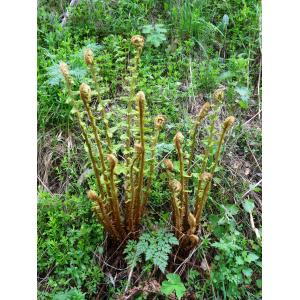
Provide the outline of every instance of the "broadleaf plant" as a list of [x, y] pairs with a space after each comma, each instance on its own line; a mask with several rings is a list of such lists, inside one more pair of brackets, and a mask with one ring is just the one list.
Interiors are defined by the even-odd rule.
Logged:
[[167, 296], [168, 296], [174, 293], [175, 292], [177, 298], [180, 299], [184, 296], [186, 289], [184, 285], [181, 280], [180, 276], [177, 274], [170, 273], [166, 275], [167, 279], [168, 280], [163, 281], [162, 284], [161, 288], [161, 292]]

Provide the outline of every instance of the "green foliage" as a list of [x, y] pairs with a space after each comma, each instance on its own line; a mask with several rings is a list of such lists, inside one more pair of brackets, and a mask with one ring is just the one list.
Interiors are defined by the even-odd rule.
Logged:
[[252, 212], [255, 206], [254, 203], [254, 201], [250, 199], [246, 199], [243, 204], [245, 211], [249, 213]]
[[146, 35], [147, 39], [146, 41], [151, 45], [152, 45], [157, 48], [158, 47], [166, 40], [166, 36], [167, 30], [163, 24], [157, 24], [153, 25], [149, 24], [151, 25], [146, 25], [142, 27], [142, 33]]
[[66, 292], [59, 293], [54, 295], [52, 299], [55, 300], [85, 300], [84, 294], [83, 294], [79, 291], [75, 289], [73, 289]]
[[65, 195], [64, 197], [53, 196], [44, 192], [40, 192], [38, 198], [38, 214], [37, 218], [38, 234], [38, 248], [37, 252], [39, 289], [43, 291], [44, 287], [48, 291], [44, 299], [48, 299], [49, 293], [57, 293], [65, 290], [72, 286], [85, 292], [87, 297], [90, 297], [95, 291], [103, 276], [94, 258], [94, 253], [97, 249], [98, 245], [103, 241], [103, 231], [101, 227], [94, 219], [91, 212], [90, 202], [83, 197], [77, 197]]
[[172, 250], [172, 245], [179, 245], [178, 241], [175, 236], [171, 233], [169, 233], [162, 229], [149, 233], [143, 233], [140, 237], [138, 242], [130, 240], [127, 244], [124, 253], [126, 254], [125, 258], [127, 262], [131, 267], [135, 267], [137, 263], [141, 261], [142, 255], [146, 256], [145, 257], [145, 261], [150, 263], [155, 266], [156, 266], [164, 273], [168, 263], [169, 256]]
[[211, 280], [216, 289], [222, 291], [222, 298], [237, 299], [245, 298], [249, 299], [253, 291], [247, 289], [246, 286], [251, 284], [254, 279], [254, 274], [261, 269], [261, 263], [260, 256], [261, 247], [253, 243], [248, 243], [246, 239], [241, 234], [238, 230], [233, 230], [233, 231], [224, 235], [218, 242], [215, 242], [211, 245], [218, 250], [218, 254], [215, 257], [211, 272]]
[[180, 299], [184, 296], [186, 289], [184, 285], [181, 280], [180, 276], [178, 274], [174, 274], [170, 273], [166, 275], [167, 279], [168, 280], [163, 281], [162, 284], [161, 288], [161, 292], [167, 296], [171, 295], [174, 291], [178, 299]]

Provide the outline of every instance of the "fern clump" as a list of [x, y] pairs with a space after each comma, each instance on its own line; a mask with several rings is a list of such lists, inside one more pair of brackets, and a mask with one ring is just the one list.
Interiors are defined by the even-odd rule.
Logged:
[[[156, 161], [156, 149], [160, 134], [166, 121], [164, 115], [159, 115], [150, 123], [147, 111], [146, 97], [143, 91], [136, 92], [141, 55], [144, 45], [144, 40], [142, 36], [136, 35], [131, 38], [131, 42], [135, 49], [135, 54], [128, 67], [130, 73], [126, 80], [127, 84], [124, 88], [128, 95], [121, 98], [127, 103], [127, 109], [113, 108], [119, 113], [124, 113], [126, 121], [122, 121], [113, 128], [110, 123], [110, 113], [106, 113], [106, 107], [111, 101], [102, 99], [98, 71], [95, 62], [93, 51], [87, 48], [84, 52], [84, 61], [91, 75], [94, 91], [87, 83], [81, 83], [79, 91], [80, 101], [77, 100], [77, 94], [73, 90], [73, 79], [68, 67], [64, 62], [59, 65], [66, 84], [69, 100], [73, 107], [72, 112], [76, 115], [92, 165], [96, 181], [97, 191], [89, 190], [88, 197], [93, 203], [93, 211], [108, 233], [113, 238], [120, 241], [129, 238], [137, 238], [140, 227], [140, 223], [148, 201], [155, 173]], [[191, 134], [190, 154], [186, 156], [184, 137], [181, 132], [177, 132], [173, 140], [179, 163], [179, 178], [175, 177], [172, 160], [164, 159], [171, 192], [171, 203], [176, 237], [185, 248], [191, 248], [198, 244], [199, 240], [197, 233], [203, 212], [210, 190], [214, 173], [217, 167], [224, 139], [234, 121], [234, 117], [229, 117], [224, 121], [221, 131], [217, 132], [217, 123], [224, 97], [224, 90], [218, 89], [214, 94], [212, 103], [205, 103], [199, 112], [194, 124]], [[200, 126], [208, 114], [211, 109], [206, 147], [200, 167], [198, 161], [195, 161], [196, 145], [196, 138]], [[166, 256], [161, 257], [156, 253], [155, 263], [163, 269]], [[194, 168], [198, 174], [196, 186], [192, 187], [190, 182]], [[120, 138], [121, 142], [120, 146], [114, 133], [119, 130], [125, 132]], [[191, 186], [194, 192], [193, 199], [194, 207], [190, 208], [190, 190]], [[151, 259], [152, 248], [149, 244], [146, 256], [147, 260]], [[93, 112], [93, 103], [97, 99], [99, 114]]]
[[[219, 132], [217, 130], [217, 122], [224, 97], [224, 92], [221, 88], [214, 92], [212, 103], [206, 102], [201, 108], [195, 121], [191, 134], [191, 142], [188, 156], [184, 151], [184, 137], [181, 132], [177, 132], [173, 140], [176, 150], [179, 163], [179, 181], [173, 171], [173, 164], [171, 160], [167, 159], [164, 160], [170, 188], [171, 192], [171, 202], [175, 232], [177, 237], [180, 241], [182, 248], [190, 249], [196, 246], [199, 241], [198, 232], [203, 211], [210, 191], [214, 173], [217, 167], [221, 152], [221, 148], [227, 133], [234, 122], [235, 118], [231, 116], [225, 119]], [[200, 125], [208, 114], [209, 110], [213, 110], [210, 116], [210, 124], [208, 130], [208, 137], [206, 141], [206, 147], [200, 167], [198, 163], [195, 159], [196, 145], [196, 138], [198, 131]], [[190, 182], [194, 169], [197, 173], [197, 182], [196, 186], [191, 186]], [[189, 197], [193, 199], [194, 207], [190, 207], [190, 201]], [[193, 193], [192, 198], [190, 188], [192, 188]]]
[[[97, 191], [91, 190], [87, 193], [88, 197], [93, 203], [93, 211], [108, 233], [112, 238], [120, 241], [130, 237], [136, 238], [148, 199], [154, 174], [156, 146], [160, 132], [166, 119], [162, 116], [155, 117], [154, 125], [150, 126], [147, 116], [146, 98], [143, 91], [136, 92], [140, 59], [144, 45], [144, 38], [137, 35], [132, 37], [131, 41], [135, 49], [135, 54], [129, 65], [130, 74], [127, 78], [128, 85], [123, 88], [128, 92], [128, 96], [123, 97], [127, 104], [127, 110], [125, 110], [126, 123], [120, 121], [121, 127], [112, 129], [106, 107], [111, 101], [103, 101], [102, 97], [98, 71], [95, 61], [93, 51], [89, 48], [84, 51], [84, 60], [92, 79], [94, 91], [86, 82], [80, 85], [79, 93], [80, 101], [77, 93], [73, 91], [73, 79], [66, 63], [60, 63], [60, 69], [65, 81], [70, 103], [73, 107], [72, 111], [75, 115], [80, 126], [82, 134], [95, 176]], [[126, 131], [126, 135], [121, 137], [122, 143], [121, 148], [114, 133], [118, 129]], [[93, 106], [96, 99], [99, 113], [94, 113]], [[151, 159], [146, 159], [147, 154]]]

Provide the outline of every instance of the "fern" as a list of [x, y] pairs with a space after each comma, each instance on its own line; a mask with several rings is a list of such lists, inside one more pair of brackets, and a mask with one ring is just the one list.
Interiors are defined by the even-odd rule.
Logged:
[[141, 235], [138, 242], [130, 240], [127, 244], [124, 253], [126, 254], [125, 259], [130, 267], [135, 267], [137, 263], [141, 261], [142, 256], [144, 253], [145, 261], [149, 262], [160, 269], [164, 273], [168, 263], [169, 256], [172, 250], [172, 245], [178, 245], [179, 243], [175, 236], [171, 233], [167, 232], [161, 229], [156, 232], [146, 233]]

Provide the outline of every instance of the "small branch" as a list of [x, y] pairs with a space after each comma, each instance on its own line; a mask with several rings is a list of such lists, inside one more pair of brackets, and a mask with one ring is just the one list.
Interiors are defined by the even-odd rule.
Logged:
[[50, 190], [40, 178], [38, 175], [37, 177], [39, 181], [45, 189], [49, 192], [51, 196], [53, 196], [52, 192]]
[[241, 198], [242, 199], [248, 194], [252, 191], [253, 191], [253, 189], [261, 184], [262, 180], [263, 179], [259, 180], [259, 182], [258, 182], [246, 192], [245, 192]]
[[258, 240], [262, 239], [261, 238], [261, 236], [259, 232], [259, 231], [255, 226], [253, 217], [252, 212], [249, 213], [250, 217], [250, 221], [251, 227], [254, 232], [255, 233]]

